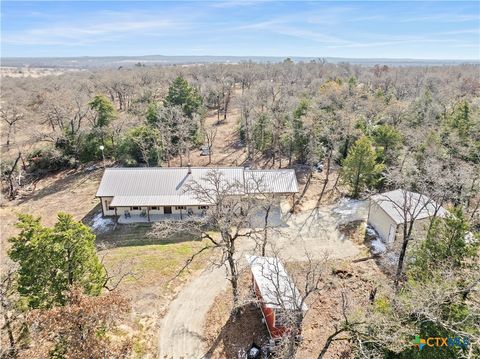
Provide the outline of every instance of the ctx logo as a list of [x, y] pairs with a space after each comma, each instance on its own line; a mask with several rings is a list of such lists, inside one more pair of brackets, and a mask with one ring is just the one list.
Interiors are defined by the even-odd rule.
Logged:
[[469, 344], [469, 340], [468, 337], [454, 337], [450, 338], [444, 337], [429, 337], [425, 339], [419, 337], [421, 336], [416, 335], [412, 345], [416, 346], [421, 351], [425, 346], [432, 347], [450, 347], [467, 348]]

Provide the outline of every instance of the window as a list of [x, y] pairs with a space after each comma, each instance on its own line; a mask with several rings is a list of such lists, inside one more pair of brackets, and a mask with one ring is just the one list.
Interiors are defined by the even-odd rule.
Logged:
[[175, 209], [178, 210], [185, 210], [186, 208], [186, 206], [176, 206]]
[[134, 206], [129, 208], [132, 210], [137, 210], [141, 209], [137, 206]]
[[108, 209], [109, 211], [113, 211], [116, 209], [113, 207], [109, 206]]
[[198, 209], [201, 210], [207, 210], [208, 208], [208, 206], [198, 206]]
[[152, 205], [151, 210], [158, 210], [159, 209], [158, 206], [153, 206]]

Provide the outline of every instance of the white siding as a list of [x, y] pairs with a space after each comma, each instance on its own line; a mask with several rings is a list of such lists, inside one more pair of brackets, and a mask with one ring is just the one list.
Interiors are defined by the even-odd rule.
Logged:
[[109, 205], [113, 198], [114, 197], [102, 197], [100, 198], [103, 211], [103, 214], [106, 216], [114, 216], [115, 214], [115, 209], [109, 210]]
[[[181, 213], [185, 215], [187, 214], [189, 209], [195, 214], [200, 214], [205, 210], [197, 208], [200, 206], [185, 206], [186, 209], [182, 210], [176, 208], [176, 206], [171, 206], [172, 214], [179, 214]], [[147, 207], [143, 206], [136, 210], [132, 210], [131, 207], [117, 207], [117, 215], [121, 216], [128, 211], [132, 215], [138, 215], [142, 213], [142, 211], [147, 211]], [[154, 214], [164, 214], [164, 206], [157, 206], [158, 210], [154, 210], [150, 208], [149, 213], [153, 215]], [[104, 215], [116, 215], [112, 210], [113, 214], [107, 213]]]
[[396, 228], [397, 226], [395, 222], [379, 205], [372, 201], [370, 203], [368, 222], [378, 233], [382, 239], [385, 243], [389, 243], [388, 240], [390, 229], [391, 224]]

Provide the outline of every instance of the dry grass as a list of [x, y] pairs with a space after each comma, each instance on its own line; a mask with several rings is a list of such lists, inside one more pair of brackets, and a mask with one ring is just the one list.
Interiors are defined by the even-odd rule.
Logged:
[[262, 323], [262, 314], [259, 308], [255, 304], [251, 303], [252, 296], [251, 285], [251, 277], [249, 271], [246, 270], [241, 273], [239, 285], [241, 289], [241, 301], [246, 303], [242, 308], [240, 316], [235, 317], [230, 315], [232, 310], [232, 301], [233, 299], [230, 287], [217, 296], [213, 305], [208, 312], [205, 323], [204, 334], [208, 349], [207, 356], [212, 359], [229, 358], [236, 358], [240, 350], [247, 350], [253, 342], [260, 346], [264, 344], [269, 340], [268, 331], [264, 323]]
[[109, 272], [116, 274], [116, 279], [120, 277], [121, 273], [132, 272], [133, 275], [126, 276], [117, 289], [126, 297], [131, 300], [133, 313], [131, 323], [124, 323], [141, 338], [136, 344], [136, 351], [149, 357], [156, 357], [159, 323], [172, 299], [194, 272], [204, 267], [208, 258], [207, 254], [199, 256], [185, 271], [178, 275], [186, 260], [204, 245], [201, 241], [185, 242], [134, 246], [118, 247], [102, 251], [98, 254], [103, 258], [104, 263]]
[[[340, 324], [342, 320], [342, 292], [346, 293], [351, 309], [351, 315], [355, 315], [359, 308], [363, 308], [370, 305], [369, 298], [371, 290], [375, 288], [379, 280], [378, 276], [383, 276], [373, 261], [354, 264], [344, 261], [329, 262], [330, 269], [322, 281], [326, 288], [310, 297], [307, 302], [309, 309], [303, 323], [302, 334], [304, 339], [297, 351], [295, 359], [309, 359], [317, 357], [324, 345], [329, 335], [335, 331], [334, 326]], [[266, 326], [261, 320], [262, 316], [261, 311], [255, 306], [248, 306], [238, 319], [234, 322], [230, 316], [232, 298], [229, 289], [218, 296], [208, 314], [205, 326], [205, 335], [213, 358], [235, 358], [240, 348], [247, 349], [254, 340], [258, 344], [262, 344], [269, 338]], [[332, 344], [324, 359], [340, 359], [355, 358], [351, 346], [345, 341], [339, 341]], [[305, 263], [291, 262], [285, 264], [288, 272], [297, 280], [297, 287], [302, 288], [301, 278]], [[247, 270], [242, 276], [241, 288], [251, 289], [250, 277]]]

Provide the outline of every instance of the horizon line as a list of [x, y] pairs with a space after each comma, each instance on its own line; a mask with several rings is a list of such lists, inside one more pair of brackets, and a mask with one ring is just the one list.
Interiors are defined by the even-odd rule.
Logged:
[[397, 60], [436, 61], [473, 61], [480, 62], [480, 58], [462, 58], [458, 59], [450, 58], [425, 58], [403, 57], [350, 57], [328, 56], [318, 56], [296, 55], [174, 55], [152, 54], [146, 55], [87, 55], [65, 56], [0, 56], [0, 59], [33, 59], [37, 58], [48, 59], [60, 59], [83, 58], [107, 58], [124, 57], [128, 58], [145, 57], [185, 57], [183, 58], [192, 57], [214, 57], [237, 58], [271, 58], [286, 59], [290, 58], [307, 59], [342, 59], [365, 60]]

